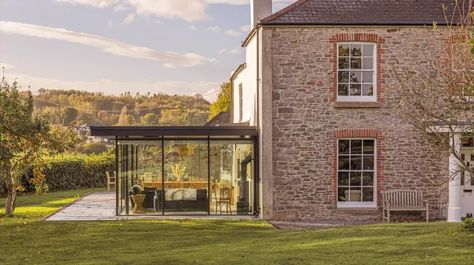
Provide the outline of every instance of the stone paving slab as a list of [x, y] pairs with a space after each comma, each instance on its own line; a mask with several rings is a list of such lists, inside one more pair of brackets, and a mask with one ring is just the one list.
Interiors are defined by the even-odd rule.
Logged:
[[115, 192], [96, 192], [85, 196], [77, 201], [62, 209], [46, 219], [48, 221], [90, 220], [114, 220], [118, 218], [115, 214]]

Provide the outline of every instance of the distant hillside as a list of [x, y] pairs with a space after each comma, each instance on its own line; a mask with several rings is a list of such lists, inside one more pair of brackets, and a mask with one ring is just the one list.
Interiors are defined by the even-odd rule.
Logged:
[[34, 96], [34, 105], [36, 113], [43, 113], [48, 115], [53, 123], [69, 126], [77, 126], [85, 124], [92, 125], [201, 125], [205, 124], [209, 113], [209, 107], [210, 103], [201, 96], [182, 96], [161, 94], [133, 95], [127, 93], [117, 96], [105, 95], [101, 93], [94, 93], [72, 90], [49, 90], [41, 89], [38, 94]]

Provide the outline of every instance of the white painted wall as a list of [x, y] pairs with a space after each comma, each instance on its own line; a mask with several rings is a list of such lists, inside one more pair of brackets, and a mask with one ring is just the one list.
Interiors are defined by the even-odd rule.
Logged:
[[[233, 101], [233, 123], [249, 122], [249, 125], [254, 126], [256, 125], [256, 119], [257, 75], [257, 39], [255, 35], [252, 40], [248, 44], [246, 48], [246, 68], [239, 74], [234, 78], [233, 83], [233, 93], [232, 97]], [[239, 85], [242, 84], [243, 90], [243, 105], [242, 118], [243, 119], [239, 120], [239, 112], [240, 114], [239, 105]]]

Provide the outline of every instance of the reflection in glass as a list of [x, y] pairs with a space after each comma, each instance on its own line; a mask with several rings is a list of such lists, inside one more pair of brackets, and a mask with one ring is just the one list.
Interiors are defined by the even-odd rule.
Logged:
[[252, 214], [257, 212], [255, 199], [256, 185], [254, 178], [254, 167], [253, 140], [138, 140], [118, 141], [117, 145], [118, 171], [118, 193], [117, 210], [120, 215], [143, 214], [149, 214], [160, 215], [164, 214], [173, 215], [190, 214], [195, 215], [206, 214]]

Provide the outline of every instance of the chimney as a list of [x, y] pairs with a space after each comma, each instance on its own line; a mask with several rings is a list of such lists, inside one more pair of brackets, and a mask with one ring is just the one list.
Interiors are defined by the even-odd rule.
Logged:
[[260, 21], [261, 20], [271, 15], [272, 13], [272, 0], [250, 0], [251, 16], [251, 29], [253, 29]]

